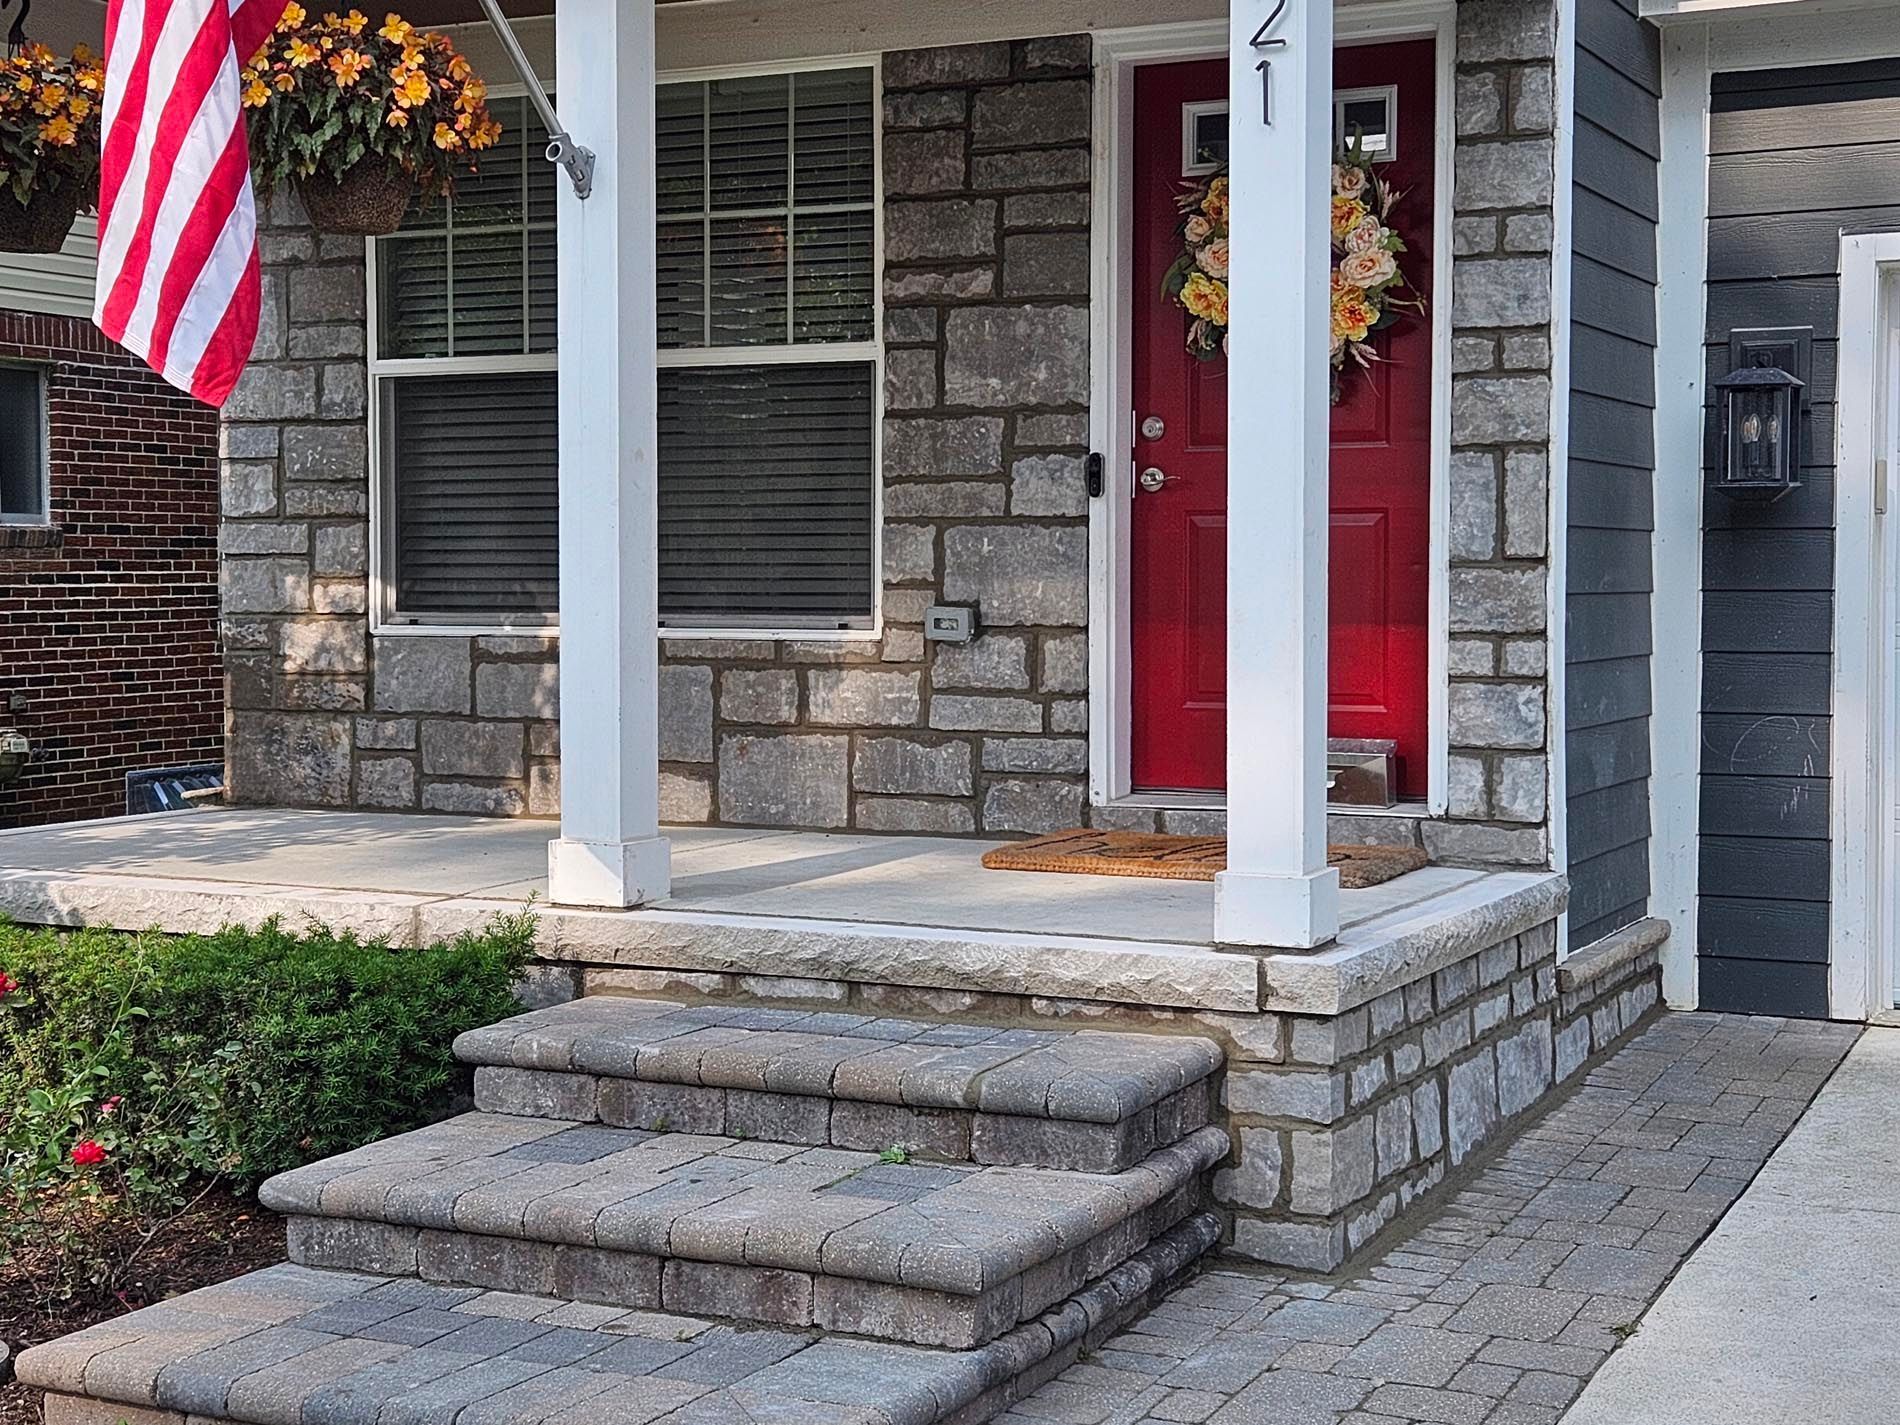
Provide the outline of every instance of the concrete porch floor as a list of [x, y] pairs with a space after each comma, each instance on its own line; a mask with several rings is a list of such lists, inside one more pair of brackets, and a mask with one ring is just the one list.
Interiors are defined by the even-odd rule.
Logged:
[[1342, 891], [1342, 935], [1319, 952], [1242, 952], [1214, 944], [1211, 883], [984, 870], [979, 857], [994, 841], [673, 827], [673, 888], [669, 899], [634, 911], [581, 910], [545, 904], [548, 821], [254, 808], [230, 808], [0, 831], [0, 912], [22, 922], [204, 931], [229, 922], [309, 918], [410, 944], [451, 935], [535, 899], [544, 956], [576, 962], [896, 983], [1204, 1009], [1255, 1011], [1270, 992], [1278, 1007], [1325, 1014], [1364, 1000], [1395, 970], [1457, 955], [1467, 939], [1486, 944], [1557, 914], [1565, 884], [1556, 874], [1429, 867], [1374, 888]]

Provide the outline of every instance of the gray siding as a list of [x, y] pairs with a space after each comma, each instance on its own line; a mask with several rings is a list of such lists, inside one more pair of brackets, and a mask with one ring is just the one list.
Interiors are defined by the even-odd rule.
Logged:
[[1590, 0], [1578, 12], [1567, 590], [1567, 678], [1568, 856], [1572, 885], [1570, 939], [1573, 948], [1590, 943], [1648, 913], [1652, 512], [1656, 253], [1660, 69], [1657, 31], [1636, 16], [1636, 0]]
[[[1825, 1016], [1829, 943], [1830, 669], [1833, 613], [1834, 431], [1839, 237], [1844, 227], [1900, 228], [1900, 206], [1879, 207], [1883, 194], [1900, 204], [1900, 60], [1866, 64], [1717, 75], [1712, 82], [1707, 315], [1708, 367], [1712, 378], [1727, 369], [1729, 332], [1736, 327], [1813, 326], [1813, 402], [1802, 488], [1772, 505], [1752, 505], [1709, 494], [1705, 504], [1699, 968], [1704, 1008]], [[1706, 464], [1713, 460], [1715, 425], [1710, 407]]]

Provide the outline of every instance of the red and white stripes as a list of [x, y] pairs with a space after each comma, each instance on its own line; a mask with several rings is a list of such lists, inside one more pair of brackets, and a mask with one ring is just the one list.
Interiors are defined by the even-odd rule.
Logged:
[[210, 405], [222, 405], [238, 380], [257, 335], [259, 303], [256, 215], [240, 96], [240, 67], [266, 39], [285, 8], [285, 0], [111, 0], [107, 18], [97, 287], [94, 318], [101, 330], [140, 357], [168, 381]]

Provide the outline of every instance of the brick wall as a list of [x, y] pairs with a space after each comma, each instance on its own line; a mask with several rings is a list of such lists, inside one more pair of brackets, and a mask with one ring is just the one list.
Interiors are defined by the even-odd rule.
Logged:
[[[1195, 832], [1219, 830], [1220, 813], [1086, 808], [1088, 531], [1083, 469], [1088, 427], [1090, 43], [1075, 36], [884, 55], [885, 224], [884, 633], [879, 641], [666, 640], [661, 647], [661, 804], [666, 820], [950, 833], [1038, 832], [1084, 821]], [[559, 811], [556, 646], [538, 637], [369, 636], [366, 617], [367, 445], [363, 414], [363, 282], [360, 244], [315, 239], [280, 201], [266, 239], [266, 360], [249, 375], [229, 413], [224, 512], [244, 533], [228, 541], [226, 636], [232, 659], [233, 787], [240, 800], [546, 815]], [[1550, 762], [1547, 668], [1554, 12], [1551, 0], [1462, 0], [1458, 15], [1454, 286], [1449, 818], [1334, 817], [1336, 839], [1421, 842], [1440, 860], [1545, 864]], [[925, 644], [921, 616], [932, 602], [978, 604], [983, 633], [970, 645]]]
[[38, 364], [47, 371], [50, 474], [49, 528], [0, 525], [0, 726], [18, 727], [35, 745], [25, 777], [0, 789], [0, 828], [122, 813], [126, 772], [220, 759], [224, 700], [216, 639], [218, 506], [215, 414], [175, 392], [80, 318], [0, 311], [0, 360]]

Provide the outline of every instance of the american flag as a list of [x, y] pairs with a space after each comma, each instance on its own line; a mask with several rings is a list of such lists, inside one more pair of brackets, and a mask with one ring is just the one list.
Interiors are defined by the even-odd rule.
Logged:
[[260, 286], [255, 211], [240, 94], [240, 67], [266, 39], [285, 8], [285, 0], [111, 0], [107, 17], [95, 323], [171, 383], [210, 405], [221, 406], [236, 384], [257, 336]]

